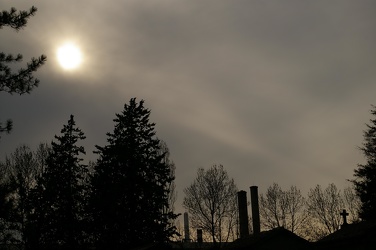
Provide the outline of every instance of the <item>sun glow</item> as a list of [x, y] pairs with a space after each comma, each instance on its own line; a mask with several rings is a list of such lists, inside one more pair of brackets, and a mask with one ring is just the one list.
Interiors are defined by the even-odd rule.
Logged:
[[80, 66], [80, 65], [82, 61], [82, 54], [79, 48], [75, 45], [71, 43], [67, 43], [58, 48], [57, 53], [57, 57], [58, 61], [61, 66], [62, 67], [67, 70], [71, 70], [75, 69]]

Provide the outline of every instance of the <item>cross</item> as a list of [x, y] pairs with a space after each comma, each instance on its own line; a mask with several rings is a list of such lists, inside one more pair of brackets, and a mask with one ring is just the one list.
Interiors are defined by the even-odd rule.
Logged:
[[344, 208], [343, 211], [339, 214], [342, 216], [343, 220], [343, 225], [347, 225], [348, 224], [347, 221], [347, 217], [349, 214], [349, 212], [348, 214]]

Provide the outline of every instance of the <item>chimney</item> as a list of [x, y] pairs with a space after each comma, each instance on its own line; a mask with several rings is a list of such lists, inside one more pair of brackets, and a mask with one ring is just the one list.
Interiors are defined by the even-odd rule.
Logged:
[[189, 242], [190, 240], [189, 227], [189, 223], [188, 214], [186, 211], [184, 214], [184, 228], [185, 236], [184, 241]]
[[259, 212], [258, 193], [258, 187], [256, 186], [252, 186], [250, 187], [251, 195], [251, 199], [252, 215], [253, 229], [253, 233], [254, 235], [258, 235], [260, 232], [260, 219]]
[[248, 217], [247, 202], [246, 191], [242, 190], [238, 192], [238, 204], [239, 222], [240, 238], [244, 238], [249, 236]]

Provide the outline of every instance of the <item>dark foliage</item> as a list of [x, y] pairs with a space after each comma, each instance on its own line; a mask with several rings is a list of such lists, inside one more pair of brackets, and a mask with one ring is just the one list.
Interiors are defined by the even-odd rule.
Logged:
[[17, 12], [16, 8], [12, 7], [9, 12], [4, 10], [0, 13], [0, 30], [4, 26], [8, 26], [16, 30], [18, 30], [26, 26], [28, 19], [36, 13], [37, 9], [36, 7], [32, 6], [29, 11], [21, 11]]
[[10, 212], [12, 207], [13, 207], [11, 203], [13, 203], [9, 200], [9, 196], [13, 190], [13, 189], [6, 175], [6, 165], [0, 162], [0, 220], [2, 219], [3, 220], [9, 218]]
[[[11, 54], [7, 54], [3, 52], [0, 52], [0, 91], [4, 91], [11, 94], [16, 93], [21, 95], [26, 93], [30, 93], [34, 88], [38, 86], [39, 80], [40, 79], [34, 78], [33, 73], [46, 62], [46, 56], [42, 55], [37, 58], [32, 58], [30, 62], [28, 62], [26, 68], [21, 68], [15, 73], [12, 71], [11, 64], [20, 62], [23, 58], [21, 54], [15, 56]], [[16, 8], [11, 8], [10, 11], [3, 10], [0, 14], [0, 30], [5, 26], [11, 27], [13, 29], [18, 30], [26, 26], [28, 19], [36, 13], [37, 8], [33, 6], [29, 11], [21, 11], [17, 12]], [[4, 125], [0, 122], [0, 133], [5, 132], [9, 133], [12, 128], [12, 121], [8, 119]]]
[[[357, 169], [354, 170], [355, 179], [351, 181], [354, 183], [356, 192], [359, 197], [361, 201], [360, 218], [364, 220], [376, 220], [376, 118], [374, 119], [370, 119], [370, 123], [365, 125], [367, 125], [367, 129], [364, 133], [364, 141], [363, 146], [359, 148], [363, 153], [366, 159], [366, 164], [359, 164]], [[372, 106], [371, 114], [376, 117], [376, 106]]]
[[46, 161], [46, 168], [43, 173], [33, 194], [32, 205], [34, 209], [34, 214], [30, 221], [30, 229], [32, 234], [30, 240], [32, 247], [35, 247], [51, 249], [55, 248], [64, 249], [76, 249], [82, 244], [83, 238], [82, 232], [84, 231], [83, 225], [85, 216], [84, 212], [85, 198], [87, 185], [86, 181], [87, 173], [87, 166], [82, 164], [80, 155], [85, 153], [84, 148], [75, 144], [80, 140], [85, 139], [84, 133], [75, 126], [75, 122], [73, 116], [71, 115], [67, 125], [61, 130], [62, 136], [55, 136], [58, 142], [52, 142], [52, 150]]
[[1, 173], [0, 180], [0, 244], [7, 244], [12, 242], [13, 238], [8, 232], [9, 227], [8, 223], [7, 223], [12, 216], [13, 210], [15, 205], [13, 200], [10, 196], [13, 191], [13, 188], [4, 176], [3, 165], [0, 165], [0, 175]]
[[98, 247], [104, 249], [126, 249], [156, 242], [165, 242], [176, 231], [169, 223], [169, 219], [177, 217], [171, 212], [166, 212], [168, 207], [169, 187], [174, 178], [170, 173], [170, 167], [164, 159], [165, 153], [161, 153], [160, 140], [156, 138], [154, 129], [155, 124], [149, 122], [150, 111], [144, 107], [144, 100], [137, 103], [135, 98], [132, 98], [129, 103], [124, 105], [124, 109], [121, 114], [116, 114], [114, 132], [107, 134], [108, 145], [103, 147], [97, 146], [99, 157], [95, 167], [95, 173], [92, 178], [92, 188], [91, 203], [95, 233], [95, 239]]
[[46, 153], [48, 149], [46, 144], [40, 144], [37, 152], [35, 154], [27, 145], [20, 145], [10, 156], [5, 158], [5, 163], [0, 163], [6, 173], [4, 175], [8, 184], [12, 191], [9, 196], [11, 199], [13, 204], [12, 211], [7, 219], [7, 226], [14, 231], [18, 231], [17, 235], [13, 234], [13, 242], [19, 244], [27, 244], [27, 237], [26, 226], [30, 211], [29, 202], [29, 195], [31, 190], [35, 187], [36, 177], [40, 175], [40, 171], [42, 167], [40, 163], [44, 160], [40, 156], [41, 153]]

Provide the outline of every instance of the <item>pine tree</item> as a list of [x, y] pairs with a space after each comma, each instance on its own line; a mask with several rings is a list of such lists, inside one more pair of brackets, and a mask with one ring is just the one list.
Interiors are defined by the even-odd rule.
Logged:
[[[359, 148], [363, 153], [366, 159], [366, 164], [359, 164], [357, 169], [354, 170], [355, 179], [351, 181], [354, 183], [356, 192], [359, 197], [361, 201], [360, 218], [364, 220], [372, 220], [376, 219], [376, 118], [370, 120], [370, 124], [366, 124], [367, 128], [363, 135], [364, 137], [364, 141], [363, 146]], [[376, 106], [372, 106], [371, 114], [376, 117]]]
[[[14, 68], [12, 64], [22, 61], [23, 58], [21, 54], [15, 56], [11, 54], [7, 54], [3, 52], [0, 52], [0, 91], [4, 91], [11, 94], [16, 93], [21, 95], [26, 93], [30, 93], [34, 88], [38, 86], [39, 79], [34, 78], [33, 73], [46, 62], [46, 55], [41, 55], [40, 57], [31, 59], [26, 68], [20, 68], [17, 73], [14, 73]], [[4, 10], [0, 12], [0, 29], [7, 26], [17, 31], [26, 26], [28, 19], [36, 13], [37, 9], [36, 7], [32, 6], [29, 11], [21, 11], [17, 12], [16, 8], [11, 8], [9, 12]], [[0, 121], [0, 133], [5, 132], [9, 133], [12, 128], [12, 122], [9, 118], [4, 125]]]
[[177, 218], [172, 212], [168, 212], [170, 184], [175, 177], [171, 175], [170, 164], [164, 159], [166, 151], [161, 153], [161, 144], [154, 130], [155, 124], [149, 122], [150, 110], [145, 108], [143, 99], [138, 104], [133, 97], [129, 103], [124, 105], [124, 109], [121, 114], [116, 114], [114, 132], [107, 134], [108, 145], [103, 147], [97, 146], [99, 158], [95, 167], [95, 173], [92, 179], [92, 204], [98, 247], [108, 249], [114, 249], [139, 246], [143, 244], [166, 241], [174, 231], [173, 227], [169, 225], [170, 218]]
[[75, 144], [80, 140], [85, 139], [84, 133], [76, 127], [73, 115], [71, 115], [67, 125], [61, 130], [62, 136], [55, 136], [56, 142], [52, 142], [52, 150], [46, 161], [46, 168], [37, 184], [36, 195], [40, 197], [34, 199], [36, 211], [34, 229], [40, 230], [39, 243], [41, 247], [50, 248], [76, 249], [80, 243], [83, 229], [82, 225], [82, 221], [84, 217], [85, 193], [87, 172], [87, 166], [81, 163], [83, 159], [79, 158], [81, 154], [85, 154], [84, 148]]

